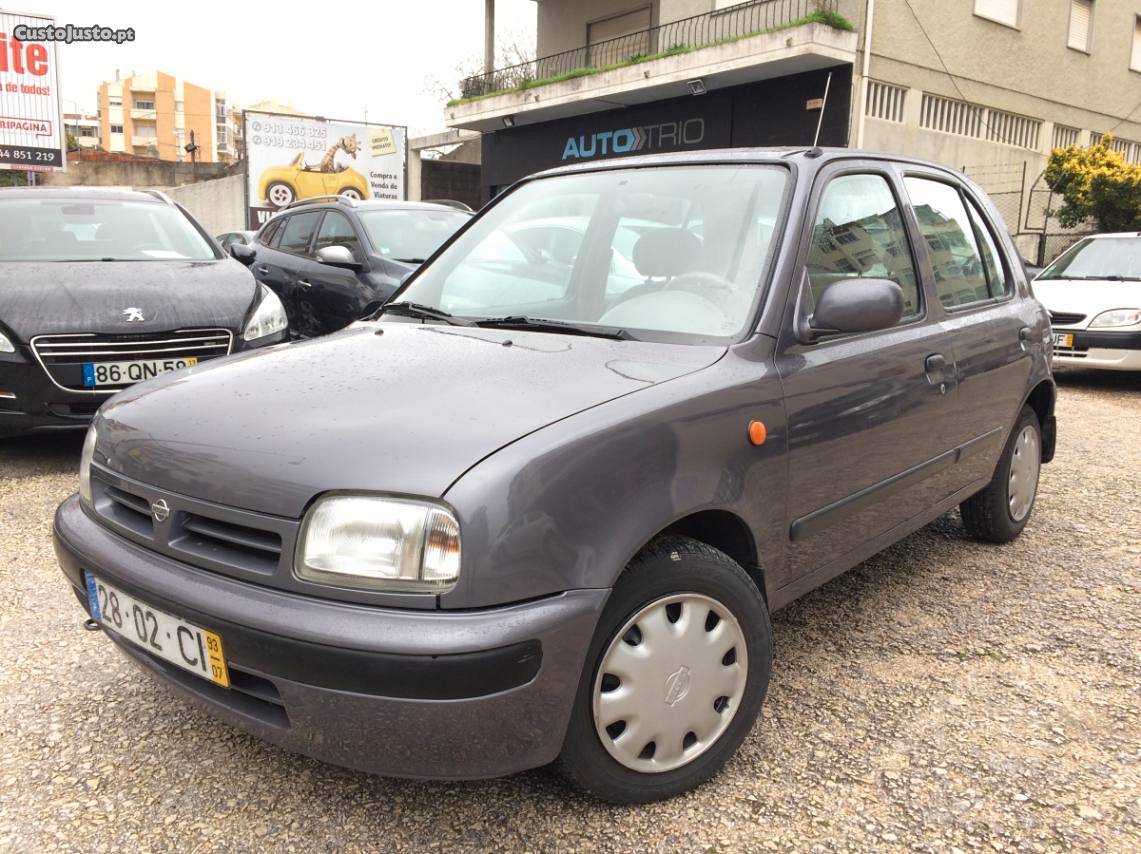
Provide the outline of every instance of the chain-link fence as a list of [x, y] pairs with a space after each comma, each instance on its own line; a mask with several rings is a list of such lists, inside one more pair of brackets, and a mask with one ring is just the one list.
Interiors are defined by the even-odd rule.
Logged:
[[1050, 263], [1075, 242], [1093, 231], [1092, 225], [1083, 225], [1074, 229], [1064, 229], [1058, 223], [1052, 212], [1059, 201], [1046, 184], [1040, 164], [1024, 161], [1020, 163], [965, 166], [960, 170], [977, 183], [989, 196], [1001, 214], [1019, 249], [1027, 259], [1040, 266]]

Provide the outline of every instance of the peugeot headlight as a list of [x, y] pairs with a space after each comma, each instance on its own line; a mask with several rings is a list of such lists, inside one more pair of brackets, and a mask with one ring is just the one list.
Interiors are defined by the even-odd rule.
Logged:
[[246, 325], [242, 337], [247, 343], [281, 331], [288, 327], [288, 319], [283, 305], [278, 295], [263, 285], [259, 285], [261, 299]]
[[15, 347], [12, 341], [2, 332], [0, 332], [0, 353], [15, 353]]
[[1141, 323], [1141, 309], [1116, 309], [1100, 313], [1089, 324], [1089, 328], [1097, 328], [1131, 326]]
[[305, 517], [295, 558], [295, 572], [300, 579], [332, 585], [390, 592], [443, 593], [455, 586], [460, 572], [460, 529], [454, 514], [443, 505], [429, 501], [353, 494], [333, 494], [317, 500]]
[[82, 502], [90, 507], [93, 503], [91, 484], [91, 465], [97, 440], [96, 429], [93, 425], [88, 429], [81, 453], [79, 476], [79, 492]]

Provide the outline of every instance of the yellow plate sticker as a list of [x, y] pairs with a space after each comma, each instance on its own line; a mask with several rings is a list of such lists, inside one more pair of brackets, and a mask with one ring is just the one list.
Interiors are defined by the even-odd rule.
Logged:
[[207, 652], [210, 664], [211, 677], [212, 681], [226, 688], [230, 687], [227, 667], [225, 661], [221, 638], [215, 633], [203, 629], [203, 632], [206, 640]]
[[198, 357], [188, 357], [186, 360], [188, 366], [194, 365], [198, 364]]

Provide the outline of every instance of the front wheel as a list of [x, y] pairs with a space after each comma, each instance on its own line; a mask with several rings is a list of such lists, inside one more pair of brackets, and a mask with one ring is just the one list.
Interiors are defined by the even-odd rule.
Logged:
[[771, 671], [772, 639], [767, 609], [759, 591], [740, 565], [718, 550], [690, 538], [671, 536], [657, 539], [633, 560], [616, 584], [595, 632], [559, 762], [565, 776], [592, 795], [614, 803], [643, 803], [669, 797], [695, 787], [717, 773], [748, 734], [761, 708]]
[[363, 199], [362, 193], [358, 190], [354, 188], [344, 188], [339, 191], [338, 195], [352, 200], [359, 201]]
[[292, 203], [295, 199], [295, 194], [293, 188], [285, 182], [278, 181], [272, 183], [267, 187], [266, 194], [266, 200], [274, 207], [280, 209]]
[[961, 504], [960, 511], [967, 532], [976, 539], [996, 543], [1007, 543], [1019, 535], [1029, 520], [1037, 492], [1041, 462], [1042, 448], [1041, 430], [1037, 415], [1028, 405], [1022, 411], [1004, 449], [991, 482], [982, 490]]

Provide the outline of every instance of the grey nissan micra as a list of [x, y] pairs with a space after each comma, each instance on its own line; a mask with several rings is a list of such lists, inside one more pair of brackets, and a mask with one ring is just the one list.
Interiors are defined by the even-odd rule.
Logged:
[[196, 705], [279, 746], [353, 768], [403, 777], [472, 778], [506, 774], [556, 761], [569, 779], [604, 800], [641, 803], [679, 793], [714, 775], [752, 730], [765, 696], [774, 651], [768, 614], [955, 507], [971, 535], [999, 544], [1017, 536], [1031, 517], [1041, 463], [1050, 461], [1056, 439], [1048, 315], [1032, 295], [1011, 239], [985, 195], [959, 174], [932, 164], [848, 150], [722, 150], [635, 158], [555, 169], [518, 183], [464, 227], [376, 314], [332, 336], [245, 353], [135, 385], [102, 406], [83, 447], [79, 492], [58, 508], [54, 534], [61, 567], [91, 619], [131, 660]]

